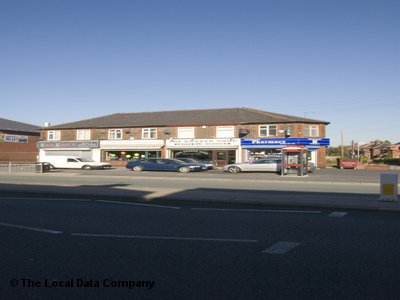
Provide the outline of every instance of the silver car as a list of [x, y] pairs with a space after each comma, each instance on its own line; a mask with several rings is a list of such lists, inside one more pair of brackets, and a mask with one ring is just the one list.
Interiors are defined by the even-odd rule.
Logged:
[[265, 158], [256, 160], [250, 162], [231, 164], [229, 164], [224, 166], [224, 171], [232, 173], [247, 172], [273, 172], [280, 173], [281, 171], [281, 161], [280, 159], [272, 158]]

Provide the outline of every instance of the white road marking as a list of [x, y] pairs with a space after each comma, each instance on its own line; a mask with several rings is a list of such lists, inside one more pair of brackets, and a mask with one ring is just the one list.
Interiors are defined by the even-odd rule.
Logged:
[[33, 231], [42, 232], [52, 234], [59, 234], [63, 233], [62, 231], [58, 231], [49, 229], [39, 228], [27, 226], [19, 225], [15, 224], [3, 223], [0, 222], [0, 226], [3, 226], [12, 228], [23, 229]]
[[139, 203], [129, 202], [114, 201], [108, 200], [94, 200], [97, 202], [107, 203], [111, 203], [116, 204], [114, 203], [121, 204], [137, 206], [141, 206], [159, 208], [175, 209], [177, 210], [182, 208], [180, 207], [170, 206], [166, 206], [150, 204]]
[[338, 218], [343, 217], [349, 213], [347, 212], [333, 212], [327, 216], [331, 217], [335, 217]]
[[150, 236], [130, 235], [108, 234], [99, 234], [79, 233], [71, 233], [72, 236], [90, 237], [109, 238], [116, 238], [135, 239], [139, 239], [162, 240], [166, 240], [189, 241], [196, 241], [219, 242], [226, 242], [247, 243], [257, 243], [259, 240], [243, 239], [228, 239], [212, 238], [190, 237], [183, 237], [161, 236]]
[[300, 245], [302, 243], [295, 242], [279, 241], [270, 247], [261, 252], [271, 254], [276, 254], [281, 255], [286, 253], [296, 247]]
[[55, 201], [53, 200], [64, 201], [93, 201], [92, 199], [88, 199], [70, 198], [48, 198], [30, 197], [0, 197], [0, 200], [48, 200]]
[[323, 212], [319, 211], [312, 211], [292, 210], [273, 210], [253, 209], [224, 209], [206, 208], [191, 208], [191, 210], [208, 211], [227, 211], [250, 212], [261, 212], [280, 213], [302, 213], [319, 214]]

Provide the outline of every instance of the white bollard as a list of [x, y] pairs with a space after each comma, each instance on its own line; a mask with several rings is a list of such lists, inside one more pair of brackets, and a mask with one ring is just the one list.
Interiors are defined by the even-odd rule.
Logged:
[[379, 201], [398, 201], [398, 176], [397, 174], [389, 173], [385, 173], [381, 174], [380, 197]]

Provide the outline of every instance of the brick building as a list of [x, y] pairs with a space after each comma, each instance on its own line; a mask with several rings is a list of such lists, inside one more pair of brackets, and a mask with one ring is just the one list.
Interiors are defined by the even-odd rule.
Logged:
[[227, 108], [222, 109], [187, 110], [134, 113], [119, 113], [96, 118], [42, 128], [41, 133], [42, 141], [38, 143], [41, 158], [50, 155], [73, 155], [86, 157], [99, 161], [109, 161], [115, 165], [125, 165], [127, 160], [135, 158], [160, 157], [169, 158], [174, 157], [191, 156], [211, 160], [218, 166], [233, 162], [242, 162], [257, 157], [261, 157], [280, 153], [282, 147], [289, 145], [305, 145], [310, 152], [311, 160], [319, 167], [325, 167], [326, 146], [330, 145], [326, 136], [326, 126], [329, 122], [268, 112], [249, 108]]
[[28, 124], [0, 118], [0, 162], [36, 162], [38, 155], [37, 142], [40, 136], [40, 127]]

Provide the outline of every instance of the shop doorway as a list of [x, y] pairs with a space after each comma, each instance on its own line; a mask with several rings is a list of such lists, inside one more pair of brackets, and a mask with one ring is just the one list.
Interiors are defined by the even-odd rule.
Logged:
[[235, 163], [236, 157], [236, 151], [234, 150], [220, 150], [216, 151], [213, 151], [213, 161], [214, 165], [221, 167], [227, 164]]

